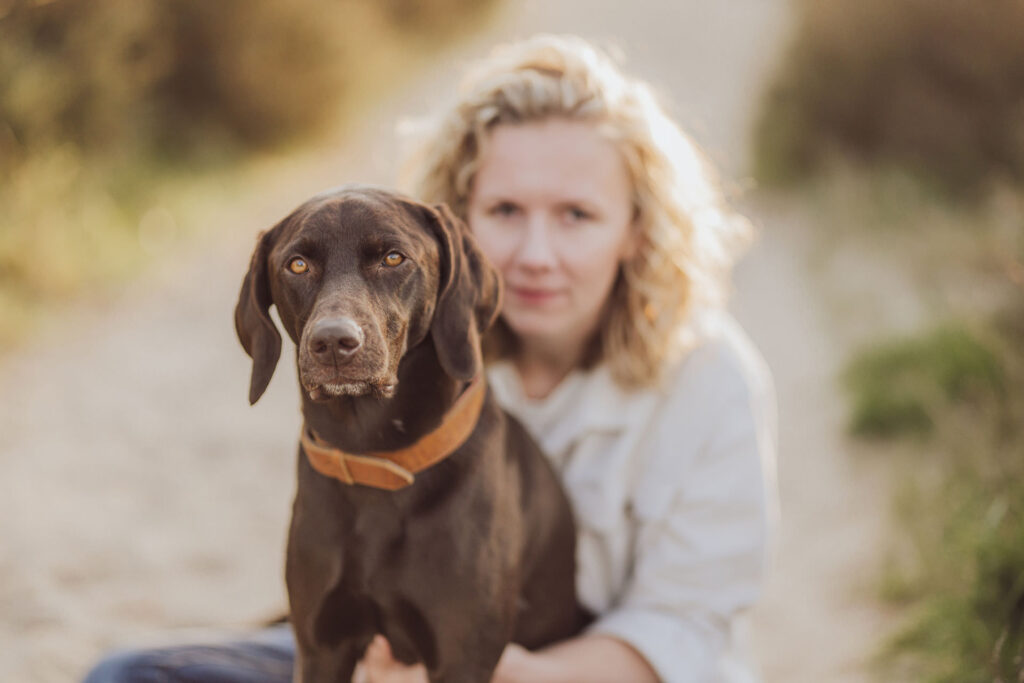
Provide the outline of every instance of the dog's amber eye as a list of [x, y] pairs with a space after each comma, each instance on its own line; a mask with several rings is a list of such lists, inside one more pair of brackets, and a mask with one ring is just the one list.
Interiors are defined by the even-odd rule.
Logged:
[[383, 262], [386, 266], [393, 267], [400, 265], [406, 258], [396, 251], [392, 251], [386, 255]]
[[290, 271], [296, 274], [305, 274], [309, 269], [309, 265], [303, 258], [294, 258], [289, 263], [288, 267]]

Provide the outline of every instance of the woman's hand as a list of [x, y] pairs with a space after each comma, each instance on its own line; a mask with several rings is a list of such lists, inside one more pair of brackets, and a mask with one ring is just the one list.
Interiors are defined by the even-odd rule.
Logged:
[[422, 664], [406, 665], [396, 660], [393, 655], [388, 641], [382, 635], [376, 635], [368, 647], [352, 679], [353, 683], [428, 683], [427, 671]]
[[[607, 681], [617, 683], [625, 680], [656, 683], [658, 677], [643, 657], [629, 645], [613, 637], [598, 635], [586, 635], [567, 640], [537, 652], [531, 652], [516, 644], [506, 646], [490, 683], [558, 683], [562, 681]], [[378, 634], [370, 644], [353, 678], [353, 683], [428, 683], [426, 668], [421, 664], [407, 666], [395, 660], [386, 639]]]
[[658, 677], [648, 663], [638, 652], [625, 642], [612, 637], [600, 635], [585, 635], [575, 637], [537, 651], [529, 651], [515, 644], [508, 645], [504, 651], [491, 683], [562, 683], [566, 681], [586, 681], [595, 683], [628, 681], [638, 683], [657, 683]]
[[[368, 647], [352, 679], [353, 683], [428, 683], [426, 668], [421, 664], [409, 666], [401, 663], [395, 659], [388, 642], [382, 635], [377, 635]], [[543, 668], [540, 658], [519, 645], [509, 644], [504, 651], [492, 679], [492, 683], [539, 683], [545, 679], [540, 674]]]
[[539, 683], [547, 679], [543, 675], [544, 664], [540, 656], [531, 652], [519, 645], [510, 642], [505, 649], [494, 673], [491, 683]]

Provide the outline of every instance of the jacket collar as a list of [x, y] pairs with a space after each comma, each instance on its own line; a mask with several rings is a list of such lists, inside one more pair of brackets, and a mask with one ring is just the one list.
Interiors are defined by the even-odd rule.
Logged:
[[634, 393], [620, 387], [605, 366], [600, 365], [590, 370], [574, 370], [548, 396], [541, 399], [533, 399], [526, 396], [514, 365], [509, 361], [500, 361], [489, 366], [488, 376], [500, 404], [528, 427], [529, 432], [540, 441], [543, 449], [550, 457], [555, 457], [584, 434], [591, 433], [617, 434], [626, 430], [635, 420], [636, 397]]

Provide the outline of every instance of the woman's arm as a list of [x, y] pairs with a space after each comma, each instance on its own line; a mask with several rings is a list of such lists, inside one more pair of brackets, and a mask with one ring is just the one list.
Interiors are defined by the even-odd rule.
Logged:
[[740, 348], [717, 342], [693, 350], [652, 423], [647, 426], [643, 447], [647, 455], [636, 475], [630, 516], [635, 529], [630, 572], [613, 605], [589, 627], [587, 634], [617, 638], [633, 646], [666, 683], [694, 683], [721, 678], [724, 668], [748, 669], [748, 654], [738, 619], [755, 603], [761, 589], [774, 522], [774, 404], [769, 377], [747, 363]]
[[570, 639], [536, 652], [531, 652], [515, 644], [507, 645], [491, 683], [572, 683], [583, 680], [589, 683], [620, 683], [625, 680], [634, 683], [657, 683], [658, 679], [654, 671], [642, 656], [627, 643], [612, 637], [595, 634]]
[[[639, 653], [621, 640], [604, 635], [583, 635], [533, 653], [515, 644], [507, 645], [492, 679], [492, 683], [573, 683], [584, 680], [590, 683], [621, 683], [626, 680], [632, 683], [658, 683], [656, 674]], [[395, 660], [385, 639], [378, 635], [369, 647], [353, 683], [427, 683], [426, 669], [421, 665], [406, 666]]]

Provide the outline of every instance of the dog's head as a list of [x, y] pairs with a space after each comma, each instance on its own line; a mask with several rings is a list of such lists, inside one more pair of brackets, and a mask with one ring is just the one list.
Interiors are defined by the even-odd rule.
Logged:
[[392, 396], [397, 382], [399, 362], [407, 351], [432, 335], [440, 366], [452, 377], [468, 381], [481, 370], [480, 335], [494, 321], [500, 302], [499, 278], [463, 224], [443, 205], [429, 206], [381, 189], [349, 186], [314, 197], [260, 237], [243, 283], [235, 313], [236, 331], [253, 364], [249, 399], [254, 404], [266, 390], [281, 353], [281, 337], [269, 315], [270, 305], [275, 305], [285, 330], [297, 345], [299, 377], [304, 389], [315, 401], [345, 395]]

